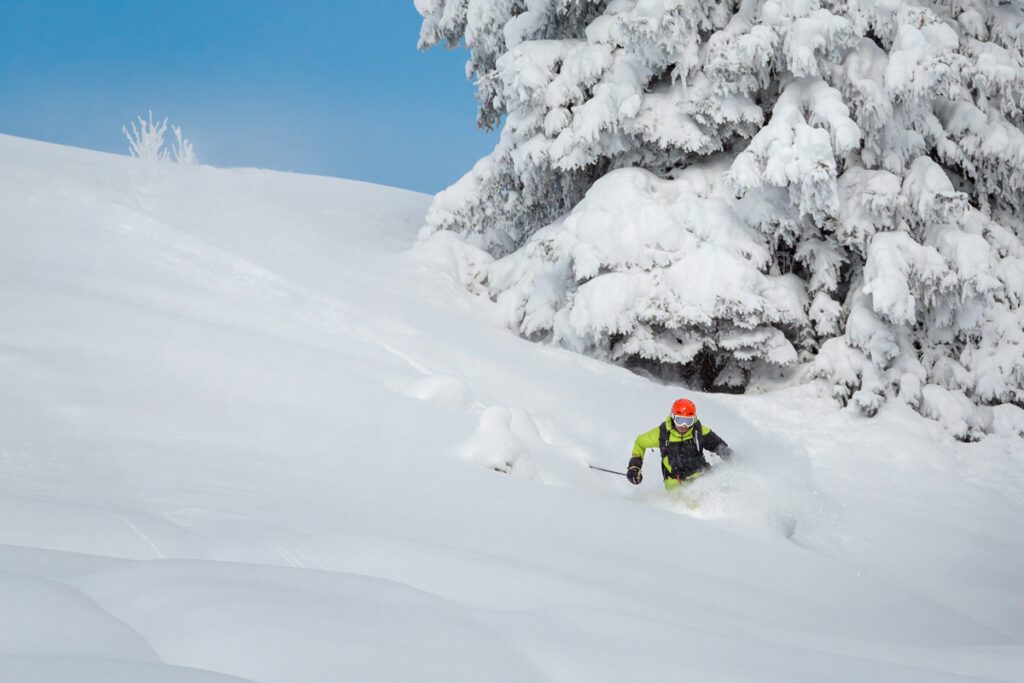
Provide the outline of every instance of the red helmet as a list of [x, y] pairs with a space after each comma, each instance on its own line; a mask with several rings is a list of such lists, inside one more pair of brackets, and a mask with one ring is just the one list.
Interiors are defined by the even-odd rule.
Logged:
[[675, 401], [672, 407], [671, 419], [676, 430], [681, 433], [685, 433], [693, 427], [696, 421], [696, 409], [695, 405], [691, 400], [683, 398]]
[[689, 399], [682, 398], [674, 401], [672, 408], [672, 416], [691, 417], [696, 417], [696, 405]]

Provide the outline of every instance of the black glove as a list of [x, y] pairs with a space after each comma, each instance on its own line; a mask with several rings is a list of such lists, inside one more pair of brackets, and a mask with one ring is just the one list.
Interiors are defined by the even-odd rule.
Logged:
[[643, 476], [641, 470], [643, 462], [641, 458], [635, 457], [630, 459], [626, 477], [633, 485], [638, 485], [642, 482]]
[[723, 460], [729, 460], [733, 454], [733, 450], [727, 445], [722, 445], [715, 453]]

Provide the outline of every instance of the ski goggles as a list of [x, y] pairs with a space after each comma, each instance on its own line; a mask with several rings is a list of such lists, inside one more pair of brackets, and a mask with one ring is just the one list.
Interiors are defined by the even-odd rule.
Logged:
[[692, 416], [689, 417], [685, 416], [673, 415], [672, 420], [676, 427], [683, 427], [688, 428], [692, 427], [696, 420], [696, 417]]

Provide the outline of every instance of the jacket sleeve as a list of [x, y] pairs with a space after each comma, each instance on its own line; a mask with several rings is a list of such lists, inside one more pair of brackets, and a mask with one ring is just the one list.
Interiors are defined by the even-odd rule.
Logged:
[[635, 458], [643, 458], [645, 453], [648, 448], [659, 448], [660, 425], [640, 435], [636, 439], [633, 446], [631, 456]]
[[727, 443], [711, 429], [702, 425], [701, 436], [702, 444], [703, 448], [717, 453], [723, 449], [727, 449], [729, 448]]

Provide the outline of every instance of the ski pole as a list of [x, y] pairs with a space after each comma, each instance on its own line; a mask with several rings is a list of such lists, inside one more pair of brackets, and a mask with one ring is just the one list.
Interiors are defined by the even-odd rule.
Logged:
[[621, 472], [596, 466], [589, 465], [590, 468], [596, 470], [617, 475], [626, 477], [628, 474]]

